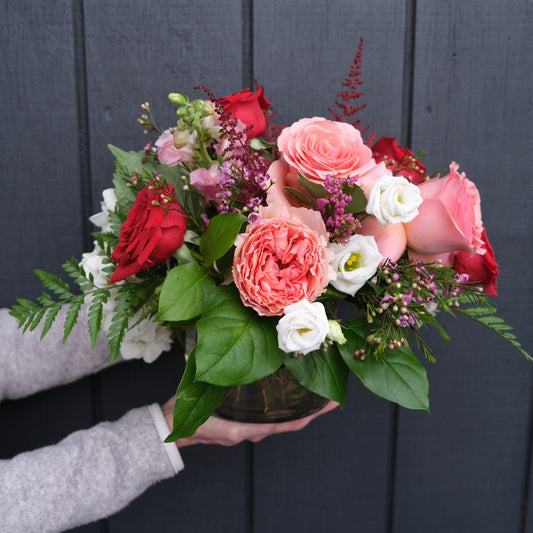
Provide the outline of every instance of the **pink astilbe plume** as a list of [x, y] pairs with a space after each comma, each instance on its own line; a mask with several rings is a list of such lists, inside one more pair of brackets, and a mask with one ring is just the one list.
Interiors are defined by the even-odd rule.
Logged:
[[[346, 122], [360, 130], [362, 135], [369, 131], [369, 126], [360, 129], [361, 119], [352, 120], [353, 115], [366, 108], [366, 104], [356, 105], [352, 103], [362, 97], [364, 93], [357, 89], [363, 83], [361, 79], [362, 69], [362, 65], [363, 39], [361, 38], [356, 55], [347, 76], [341, 86], [348, 88], [336, 95], [335, 105], [337, 106], [340, 112], [330, 107], [328, 109], [334, 120], [341, 122]], [[372, 133], [365, 142], [367, 146], [371, 145], [375, 138], [375, 133]]]

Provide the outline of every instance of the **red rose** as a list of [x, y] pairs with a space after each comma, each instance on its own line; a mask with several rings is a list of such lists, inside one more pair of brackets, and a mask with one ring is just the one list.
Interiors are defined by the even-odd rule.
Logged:
[[110, 279], [111, 282], [116, 282], [161, 263], [171, 257], [174, 252], [183, 244], [186, 227], [186, 219], [179, 204], [176, 199], [172, 185], [168, 185], [162, 189], [151, 189], [147, 186], [139, 192], [125, 222], [120, 230], [119, 242], [110, 257], [118, 265]]
[[243, 90], [237, 93], [221, 98], [220, 102], [223, 106], [226, 112], [230, 114], [233, 118], [236, 118], [248, 127], [252, 126], [247, 132], [248, 139], [261, 136], [266, 131], [266, 120], [263, 111], [270, 107], [270, 103], [264, 95], [264, 89], [261, 85], [255, 93], [251, 92], [249, 88]]
[[497, 279], [499, 271], [495, 258], [494, 251], [487, 238], [485, 229], [484, 228], [481, 237], [484, 242], [485, 254], [481, 255], [477, 253], [470, 257], [469, 253], [461, 251], [457, 253], [454, 258], [453, 265], [454, 270], [460, 274], [469, 274], [469, 281], [483, 283], [486, 294], [490, 295], [497, 296]]
[[372, 150], [374, 159], [378, 163], [386, 159], [387, 168], [391, 170], [394, 175], [401, 175], [409, 179], [411, 183], [416, 184], [420, 183], [424, 178], [426, 174], [426, 168], [419, 160], [415, 158], [411, 150], [397, 146], [397, 139], [393, 137], [382, 137], [373, 145]]

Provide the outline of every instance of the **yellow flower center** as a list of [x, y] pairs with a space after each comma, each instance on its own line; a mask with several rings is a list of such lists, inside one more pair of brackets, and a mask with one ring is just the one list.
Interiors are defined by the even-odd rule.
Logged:
[[350, 272], [360, 267], [359, 261], [361, 257], [361, 254], [357, 253], [352, 253], [349, 259], [348, 259], [344, 265], [344, 271], [349, 272]]

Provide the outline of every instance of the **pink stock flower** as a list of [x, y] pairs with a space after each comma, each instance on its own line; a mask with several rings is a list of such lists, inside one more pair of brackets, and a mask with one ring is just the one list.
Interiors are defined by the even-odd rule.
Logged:
[[219, 182], [220, 182], [220, 174], [218, 165], [215, 162], [209, 169], [201, 168], [194, 170], [190, 173], [190, 181], [192, 185], [202, 193], [206, 201], [210, 201], [215, 200]]
[[155, 144], [157, 148], [157, 154], [160, 162], [169, 167], [173, 167], [182, 162], [191, 162], [194, 160], [192, 147], [191, 146], [189, 133], [176, 131], [166, 130], [157, 140]]
[[467, 179], [464, 173], [457, 173], [459, 165], [453, 161], [450, 166], [450, 172], [446, 177], [431, 179], [419, 185], [423, 201], [419, 209], [419, 215], [411, 222], [404, 225], [407, 237], [407, 245], [414, 253], [431, 255], [442, 254], [453, 251], [465, 251], [472, 255], [476, 253], [484, 253], [484, 242], [482, 238], [483, 227], [481, 218], [480, 195], [474, 183]]
[[[240, 294], [243, 304], [254, 309], [259, 315], [278, 316], [283, 314], [285, 307], [304, 299], [312, 302], [322, 293], [330, 278], [329, 263], [329, 255], [326, 251], [326, 242], [325, 237], [298, 220], [299, 213], [284, 211], [285, 218], [264, 218], [275, 213], [270, 211], [260, 210], [262, 218], [258, 224], [248, 226], [246, 232], [237, 237], [233, 268], [233, 277]], [[311, 210], [299, 208], [310, 213], [310, 221], [325, 229], [322, 220], [318, 221]]]

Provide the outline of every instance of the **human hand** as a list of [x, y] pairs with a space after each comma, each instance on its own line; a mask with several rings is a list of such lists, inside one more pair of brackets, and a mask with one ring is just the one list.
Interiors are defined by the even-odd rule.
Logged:
[[[276, 423], [245, 423], [228, 420], [213, 415], [202, 425], [198, 428], [194, 435], [176, 441], [177, 448], [198, 444], [212, 444], [226, 446], [232, 446], [247, 440], [253, 442], [258, 442], [270, 435], [301, 430], [314, 419], [336, 408], [340, 404], [330, 401], [326, 406], [316, 413], [306, 417], [292, 421]], [[174, 396], [161, 407], [170, 431], [173, 425], [172, 414], [175, 401]]]

